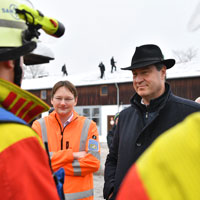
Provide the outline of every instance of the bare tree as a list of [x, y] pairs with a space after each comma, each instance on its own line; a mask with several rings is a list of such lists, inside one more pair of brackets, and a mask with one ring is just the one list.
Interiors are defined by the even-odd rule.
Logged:
[[174, 50], [173, 53], [177, 60], [177, 63], [182, 63], [191, 61], [192, 59], [196, 57], [198, 53], [198, 49], [195, 49], [191, 47], [189, 48], [188, 49], [184, 51], [185, 50]]
[[40, 65], [29, 65], [24, 67], [24, 71], [25, 77], [36, 78], [45, 74], [46, 74], [44, 68]]

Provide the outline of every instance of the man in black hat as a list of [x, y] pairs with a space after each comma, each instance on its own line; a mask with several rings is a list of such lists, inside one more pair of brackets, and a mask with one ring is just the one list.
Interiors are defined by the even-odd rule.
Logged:
[[131, 99], [131, 106], [120, 112], [118, 124], [116, 128], [112, 145], [106, 161], [105, 168], [104, 198], [107, 199], [113, 200], [126, 173], [130, 167], [137, 159], [151, 144], [159, 135], [184, 119], [189, 114], [200, 110], [200, 105], [192, 101], [175, 96], [171, 91], [169, 84], [165, 82], [166, 78], [166, 70], [172, 67], [175, 63], [175, 59], [169, 59], [165, 60], [159, 47], [155, 45], [150, 44], [137, 47], [132, 59], [131, 66], [126, 68], [121, 68], [124, 70], [131, 70], [133, 75], [133, 86], [136, 92], [136, 93]]

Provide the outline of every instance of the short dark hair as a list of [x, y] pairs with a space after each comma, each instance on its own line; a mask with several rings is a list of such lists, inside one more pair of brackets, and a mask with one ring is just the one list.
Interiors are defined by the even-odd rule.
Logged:
[[70, 91], [74, 96], [76, 98], [78, 97], [78, 93], [76, 88], [71, 82], [67, 81], [60, 81], [58, 82], [53, 86], [51, 94], [51, 96], [52, 100], [57, 90], [61, 87], [65, 87], [70, 90]]
[[158, 71], [160, 71], [165, 65], [162, 63], [156, 63], [155, 66]]

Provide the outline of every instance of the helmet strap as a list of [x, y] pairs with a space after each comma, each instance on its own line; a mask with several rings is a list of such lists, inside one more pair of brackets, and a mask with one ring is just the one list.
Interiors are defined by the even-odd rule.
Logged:
[[21, 86], [22, 74], [22, 69], [20, 65], [20, 58], [14, 61], [15, 66], [14, 67], [14, 83], [20, 87]]

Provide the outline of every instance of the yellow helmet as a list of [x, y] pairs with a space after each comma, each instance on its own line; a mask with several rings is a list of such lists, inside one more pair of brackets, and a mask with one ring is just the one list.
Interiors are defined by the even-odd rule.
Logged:
[[29, 53], [35, 49], [36, 47], [36, 42], [32, 41], [23, 41], [22, 33], [27, 27], [24, 21], [21, 19], [19, 17], [15, 10], [20, 4], [20, 1], [16, 0], [1, 0], [0, 7], [0, 39], [1, 37], [0, 44], [0, 61], [13, 60], [17, 59], [21, 56], [23, 56]]

